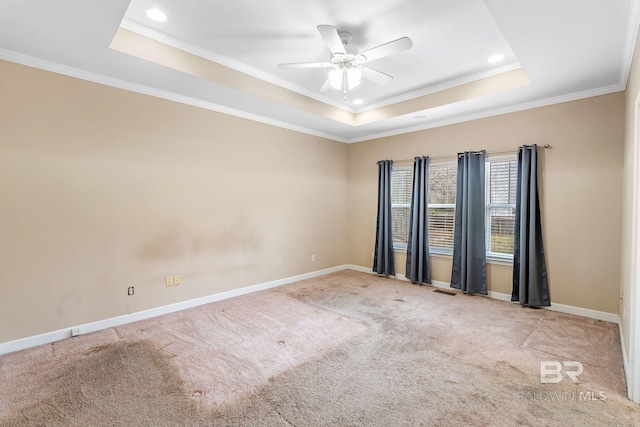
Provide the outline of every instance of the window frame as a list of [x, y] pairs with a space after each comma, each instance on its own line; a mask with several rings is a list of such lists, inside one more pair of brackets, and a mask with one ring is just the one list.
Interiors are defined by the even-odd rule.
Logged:
[[[429, 251], [430, 255], [449, 256], [453, 256], [453, 248], [449, 248], [433, 246], [429, 245]], [[457, 186], [457, 159], [455, 160], [448, 160], [442, 161], [430, 162], [429, 167], [429, 174], [431, 174], [432, 166], [454, 166], [456, 170], [456, 188]], [[440, 204], [435, 204], [427, 203], [427, 215], [430, 208], [454, 208], [454, 223], [455, 221], [455, 215], [456, 203]], [[429, 186], [431, 186], [431, 180], [429, 180]], [[455, 225], [454, 227], [454, 234], [455, 232]]]
[[[485, 230], [486, 252], [486, 258], [497, 263], [502, 263], [512, 265], [514, 256], [513, 253], [509, 254], [495, 252], [491, 252], [491, 209], [510, 208], [515, 210], [516, 206], [515, 201], [513, 204], [507, 203], [491, 203], [490, 184], [490, 176], [485, 175]], [[485, 161], [485, 169], [487, 164], [494, 162], [507, 162], [517, 161], [517, 155], [515, 154], [511, 154], [492, 156], [488, 156]], [[517, 178], [517, 162], [516, 164], [516, 180]]]

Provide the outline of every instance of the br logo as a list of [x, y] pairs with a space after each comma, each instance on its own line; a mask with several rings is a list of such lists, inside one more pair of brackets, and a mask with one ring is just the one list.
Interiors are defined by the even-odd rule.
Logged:
[[556, 384], [561, 382], [564, 378], [563, 373], [575, 383], [580, 383], [578, 376], [582, 374], [584, 369], [582, 362], [572, 361], [559, 362], [557, 361], [540, 361], [540, 383], [545, 384]]

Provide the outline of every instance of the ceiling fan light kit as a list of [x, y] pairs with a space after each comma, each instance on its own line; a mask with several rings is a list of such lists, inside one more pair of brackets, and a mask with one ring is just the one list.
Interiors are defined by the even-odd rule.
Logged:
[[356, 67], [347, 69], [340, 68], [336, 68], [330, 71], [328, 75], [330, 86], [338, 90], [342, 90], [346, 88], [352, 90], [360, 84], [363, 74], [362, 67]]
[[349, 44], [352, 36], [349, 32], [338, 32], [332, 25], [319, 25], [317, 28], [331, 52], [330, 62], [324, 63], [301, 63], [279, 64], [278, 67], [282, 69], [303, 68], [333, 68], [329, 72], [326, 80], [320, 91], [323, 92], [332, 88], [339, 90], [343, 93], [343, 100], [347, 100], [347, 91], [352, 90], [360, 84], [363, 77], [379, 84], [386, 84], [393, 80], [392, 76], [363, 65], [368, 62], [379, 59], [411, 48], [413, 43], [407, 36], [370, 49], [362, 53], [354, 46]]

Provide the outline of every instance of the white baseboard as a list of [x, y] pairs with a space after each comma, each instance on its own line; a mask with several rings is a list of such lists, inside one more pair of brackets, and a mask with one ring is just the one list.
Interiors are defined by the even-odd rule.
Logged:
[[620, 319], [618, 314], [605, 312], [584, 308], [561, 304], [551, 303], [551, 307], [544, 307], [544, 309], [569, 314], [580, 316], [613, 323], [618, 324]]
[[66, 328], [16, 340], [0, 343], [0, 355], [62, 340], [72, 336], [72, 330], [80, 330], [80, 335], [110, 328], [183, 310], [218, 301], [280, 286], [291, 283], [316, 277], [347, 269], [347, 264], [290, 277], [232, 290], [172, 304], [89, 323]]
[[[548, 310], [590, 318], [609, 322], [619, 324], [620, 320], [619, 315], [617, 314], [605, 312], [579, 307], [561, 304], [552, 303], [550, 307], [542, 307]], [[511, 295], [493, 291], [489, 291], [487, 297], [502, 301], [511, 302]], [[348, 265], [347, 267], [352, 270], [363, 272], [371, 274], [376, 274], [370, 268], [354, 265]], [[450, 287], [449, 283], [437, 281], [432, 281], [432, 287], [443, 288], [455, 291], [457, 291]], [[398, 274], [393, 277], [398, 280], [408, 281], [404, 275]]]
[[[304, 274], [254, 285], [168, 305], [80, 325], [72, 326], [62, 329], [16, 340], [0, 343], [0, 355], [58, 341], [72, 336], [71, 329], [78, 330], [82, 334], [93, 332], [171, 313], [230, 298], [272, 288], [295, 282], [312, 278], [347, 269], [371, 274], [375, 274], [370, 268], [348, 264], [334, 267]], [[616, 323], [621, 331], [619, 315], [584, 308], [552, 303], [551, 307], [544, 308], [554, 311]], [[488, 297], [494, 299], [510, 302], [511, 295], [490, 291]], [[446, 282], [432, 281], [431, 286], [455, 291]], [[624, 343], [622, 340], [625, 372], [629, 372], [624, 347]], [[408, 281], [404, 275], [397, 275], [394, 279]]]
[[628, 394], [628, 398], [632, 401], [632, 397], [630, 392], [633, 381], [631, 377], [632, 374], [630, 369], [629, 362], [627, 355], [627, 347], [624, 338], [623, 328], [621, 319], [619, 317], [618, 322], [618, 326], [620, 337], [622, 356], [626, 382]]

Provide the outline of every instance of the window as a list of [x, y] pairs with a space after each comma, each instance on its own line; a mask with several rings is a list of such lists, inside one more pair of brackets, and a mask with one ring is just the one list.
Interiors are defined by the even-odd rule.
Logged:
[[[486, 192], [485, 212], [486, 242], [487, 258], [512, 260], [514, 245], [515, 205], [517, 173], [517, 162], [514, 156], [487, 159], [485, 168]], [[428, 223], [430, 253], [452, 254], [453, 250], [457, 177], [457, 163], [437, 163], [429, 165]], [[412, 186], [412, 167], [398, 167], [392, 169], [392, 181], [391, 186], [393, 242], [396, 249], [406, 249], [408, 240]]]
[[514, 234], [516, 203], [517, 162], [513, 157], [497, 159], [489, 159], [486, 164], [486, 219], [485, 224], [486, 228], [487, 256], [491, 258], [499, 258], [512, 259], [514, 248]]
[[394, 167], [392, 170], [391, 193], [392, 223], [393, 242], [394, 248], [403, 249], [407, 247], [410, 218], [410, 210], [412, 186], [412, 171], [410, 167]]
[[[456, 182], [457, 171], [456, 164], [437, 164], [429, 166], [429, 198], [428, 202], [429, 240], [430, 249], [436, 252], [452, 253], [455, 206]], [[406, 249], [410, 222], [410, 213], [412, 186], [412, 169], [408, 167], [399, 167], [392, 170], [392, 222], [394, 247], [398, 249]]]
[[430, 164], [429, 169], [428, 220], [429, 234], [429, 241], [430, 251], [436, 253], [452, 253], [453, 248], [456, 192], [457, 178], [457, 166], [454, 162], [450, 164]]

